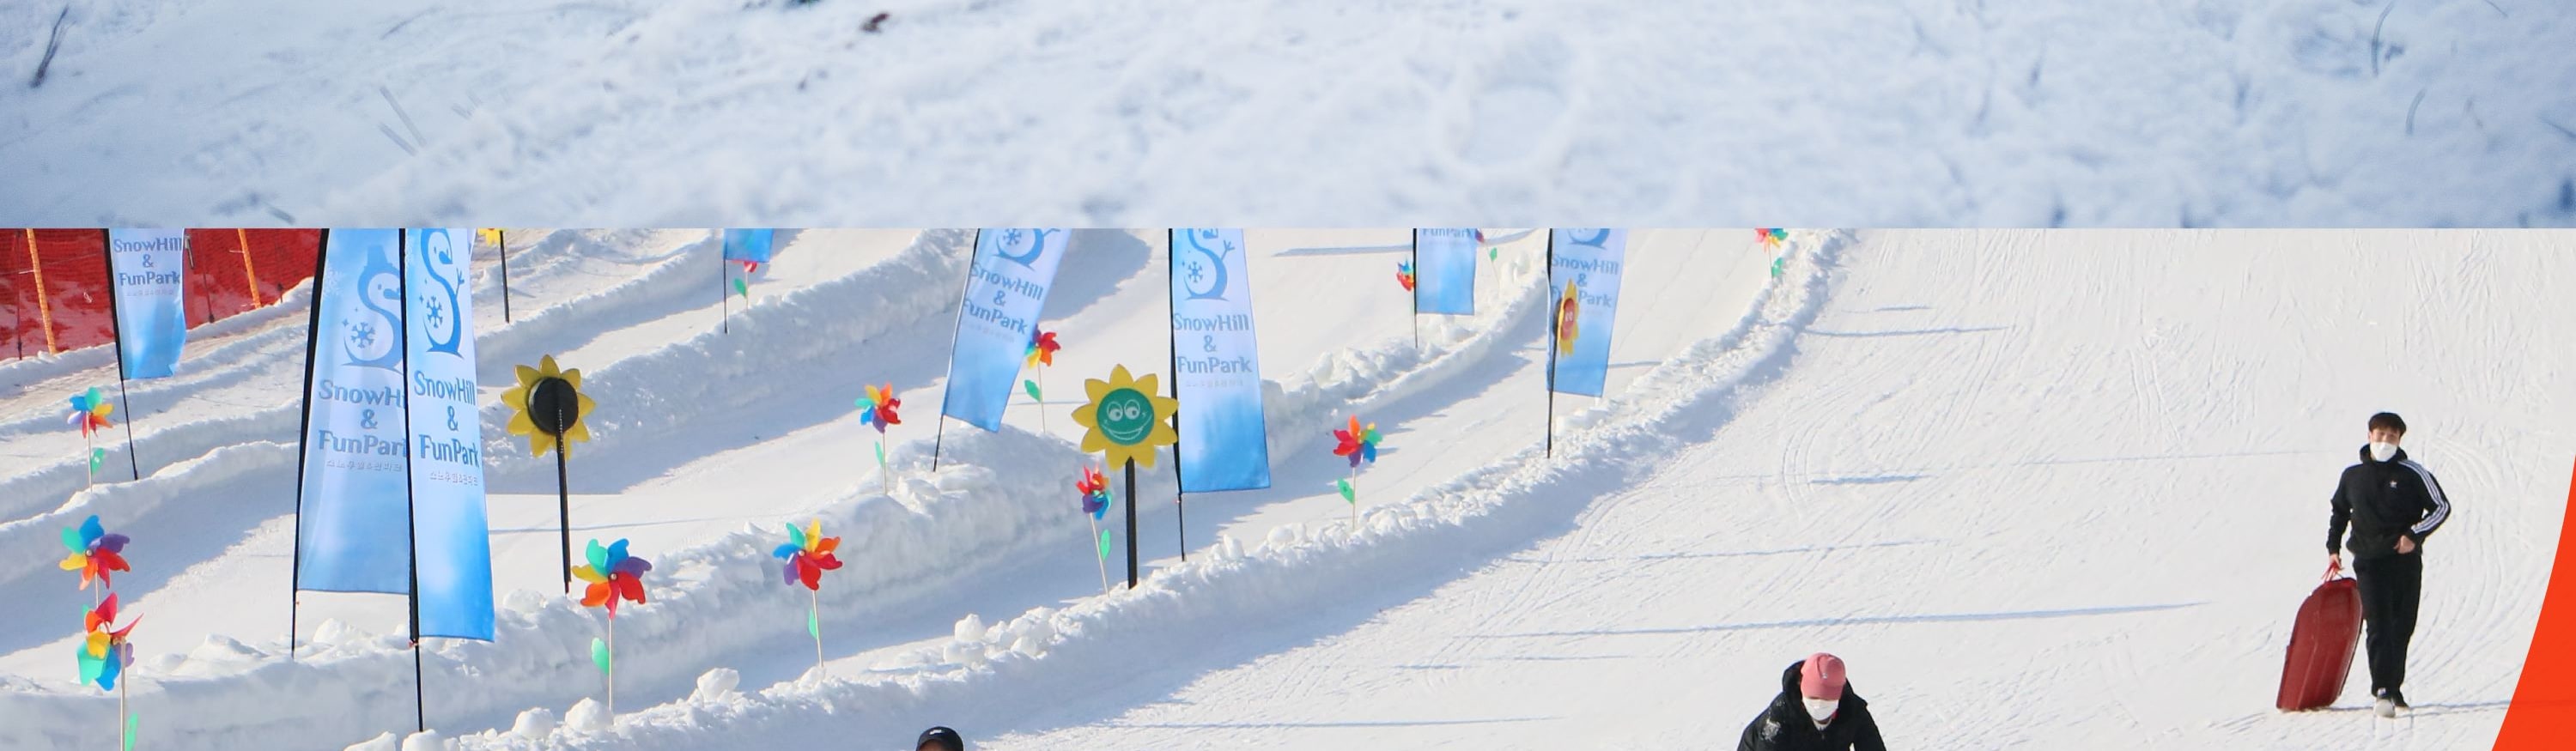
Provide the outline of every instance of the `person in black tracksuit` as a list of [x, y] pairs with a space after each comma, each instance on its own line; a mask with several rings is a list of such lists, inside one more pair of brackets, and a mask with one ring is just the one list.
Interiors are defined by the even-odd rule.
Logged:
[[2423, 569], [2422, 544], [2449, 518], [2451, 505], [2434, 475], [2396, 446], [2405, 432], [2405, 423], [2394, 413], [2380, 413], [2369, 420], [2371, 444], [2362, 449], [2360, 462], [2345, 469], [2333, 496], [2328, 545], [2333, 565], [2341, 565], [2340, 551], [2350, 549], [2367, 631], [2366, 647], [2373, 697], [2381, 702], [2381, 713], [2409, 706], [2402, 692], [2407, 649], [2417, 620]]
[[[1789, 666], [1782, 676], [1782, 692], [1742, 731], [1737, 751], [1885, 751], [1886, 747], [1865, 701], [1842, 680], [1840, 659], [1821, 654]], [[1818, 692], [1820, 681], [1806, 679], [1805, 668], [1830, 660], [1830, 689]], [[1836, 701], [1826, 723], [1820, 728], [1807, 705], [1810, 699]]]

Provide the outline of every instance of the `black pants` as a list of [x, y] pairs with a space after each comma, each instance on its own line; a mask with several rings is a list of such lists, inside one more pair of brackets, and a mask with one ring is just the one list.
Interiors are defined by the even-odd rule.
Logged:
[[2400, 691], [2405, 675], [2406, 654], [2416, 624], [2423, 571], [2422, 554], [2418, 553], [2354, 559], [2353, 565], [2366, 624], [2366, 648], [2374, 697], [2383, 688], [2393, 691]]

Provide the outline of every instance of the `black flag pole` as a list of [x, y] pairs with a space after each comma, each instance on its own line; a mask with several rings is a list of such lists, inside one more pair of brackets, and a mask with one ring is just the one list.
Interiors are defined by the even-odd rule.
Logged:
[[[1173, 460], [1176, 485], [1176, 533], [1182, 562], [1187, 562], [1185, 499], [1185, 484], [1181, 482], [1183, 465], [1178, 439], [1179, 421], [1176, 413], [1172, 417], [1175, 433], [1175, 441], [1173, 445]], [[1178, 230], [1167, 230], [1167, 300], [1170, 308], [1167, 323], [1177, 314], [1177, 301], [1171, 299], [1168, 293], [1175, 280], [1177, 260], [1174, 233]], [[1172, 329], [1167, 340], [1167, 348], [1170, 353], [1172, 393], [1177, 397], [1180, 374], [1177, 355], [1177, 329]]]
[[1548, 335], [1542, 346], [1547, 352], [1545, 380], [1547, 395], [1547, 402], [1545, 422], [1545, 456], [1552, 458], [1554, 385], [1558, 330], [1562, 313], [1562, 303], [1556, 297], [1553, 274], [1553, 257], [1554, 233], [1550, 228], [1545, 254], [1544, 283], [1548, 305]]
[[1412, 309], [1411, 319], [1415, 349], [1420, 350], [1421, 342], [1419, 319], [1420, 315], [1419, 298], [1419, 288], [1423, 274], [1423, 270], [1419, 263], [1419, 247], [1420, 229], [1414, 229], [1410, 252], [1409, 266], [1412, 270], [1414, 281], [1412, 288], [1409, 292]]
[[719, 268], [720, 333], [729, 333], [729, 290], [730, 272], [723, 256], [724, 229], [716, 229], [716, 236], [718, 248]]
[[[947, 419], [945, 412], [947, 397], [952, 392], [955, 359], [954, 355], [957, 337], [961, 331], [965, 314], [964, 305], [965, 290], [970, 289], [974, 275], [974, 259], [980, 248], [980, 229], [976, 229], [970, 236], [968, 266], [964, 281], [961, 285], [960, 300], [957, 325], [952, 328], [952, 355], [949, 361], [947, 373], [943, 380], [943, 395], [939, 413], [934, 419], [934, 459], [931, 471], [935, 474], [940, 465], [942, 450], [944, 446], [944, 429]], [[1042, 411], [1045, 405], [1041, 402], [1039, 406]]]
[[503, 298], [505, 323], [511, 322], [511, 310], [509, 284], [509, 274], [506, 250], [506, 228], [495, 228], [496, 252], [499, 258], [501, 290]]
[[1136, 497], [1136, 468], [1134, 460], [1130, 457], [1124, 464], [1126, 489], [1129, 502], [1125, 504], [1126, 510], [1126, 531], [1128, 586], [1132, 591], [1138, 584], [1138, 553], [1136, 539], [1137, 524]]
[[[118, 365], [119, 407], [124, 413], [124, 426], [128, 444], [129, 464], [133, 479], [140, 480], [139, 463], [136, 454], [132, 431], [135, 416], [127, 396], [126, 385], [128, 370], [123, 354], [120, 291], [124, 285], [118, 284], [110, 288], [111, 325], [115, 338], [113, 345]], [[102, 246], [112, 276], [117, 273], [113, 254], [112, 239], [108, 230], [101, 230]], [[181, 321], [184, 327], [184, 314]]]
[[[406, 525], [409, 583], [407, 590], [410, 645], [414, 654], [416, 727], [418, 732], [425, 732], [425, 694], [422, 675], [420, 613], [418, 589], [418, 566], [415, 500], [411, 488], [408, 452], [405, 459], [406, 478]], [[402, 302], [408, 305], [407, 229], [397, 229], [397, 267], [403, 270], [397, 277]], [[402, 407], [405, 436], [412, 436], [407, 394]], [[406, 316], [398, 345], [407, 349], [411, 323]], [[410, 361], [405, 357], [403, 361], [404, 382], [409, 382]]]
[[290, 571], [290, 616], [288, 660], [293, 662], [300, 612], [301, 501], [304, 489], [305, 447], [311, 433], [311, 399], [320, 309], [319, 304], [328, 249], [328, 229], [324, 229], [318, 245], [308, 325], [308, 341], [304, 380], [303, 403], [304, 407], [299, 430], [297, 488], [294, 511], [294, 536], [291, 548]]

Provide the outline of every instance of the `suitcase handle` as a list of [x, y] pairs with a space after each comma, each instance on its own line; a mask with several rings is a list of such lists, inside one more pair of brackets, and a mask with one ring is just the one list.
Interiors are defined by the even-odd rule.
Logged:
[[2342, 564], [2339, 556], [2331, 561], [2321, 581], [2330, 581], [2338, 577], [2342, 572]]

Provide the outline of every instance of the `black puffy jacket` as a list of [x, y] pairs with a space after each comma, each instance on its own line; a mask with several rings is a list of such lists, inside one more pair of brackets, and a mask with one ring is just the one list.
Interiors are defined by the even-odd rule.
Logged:
[[[2375, 461], [2364, 446], [2360, 462], [2344, 470], [2333, 498], [2328, 543], [2330, 553], [2348, 548], [2356, 558], [2377, 558], [2395, 555], [2399, 536], [2411, 537], [2419, 545], [2449, 517], [2451, 505], [2434, 476], [2422, 466], [2411, 461], [2401, 447], [2387, 462]], [[2348, 546], [2344, 540], [2347, 524], [2351, 532]]]
[[1737, 751], [1885, 751], [1885, 746], [1866, 702], [1847, 684], [1832, 722], [1819, 731], [1802, 703], [1801, 678], [1802, 661], [1790, 665], [1783, 675], [1781, 693], [1743, 730]]

